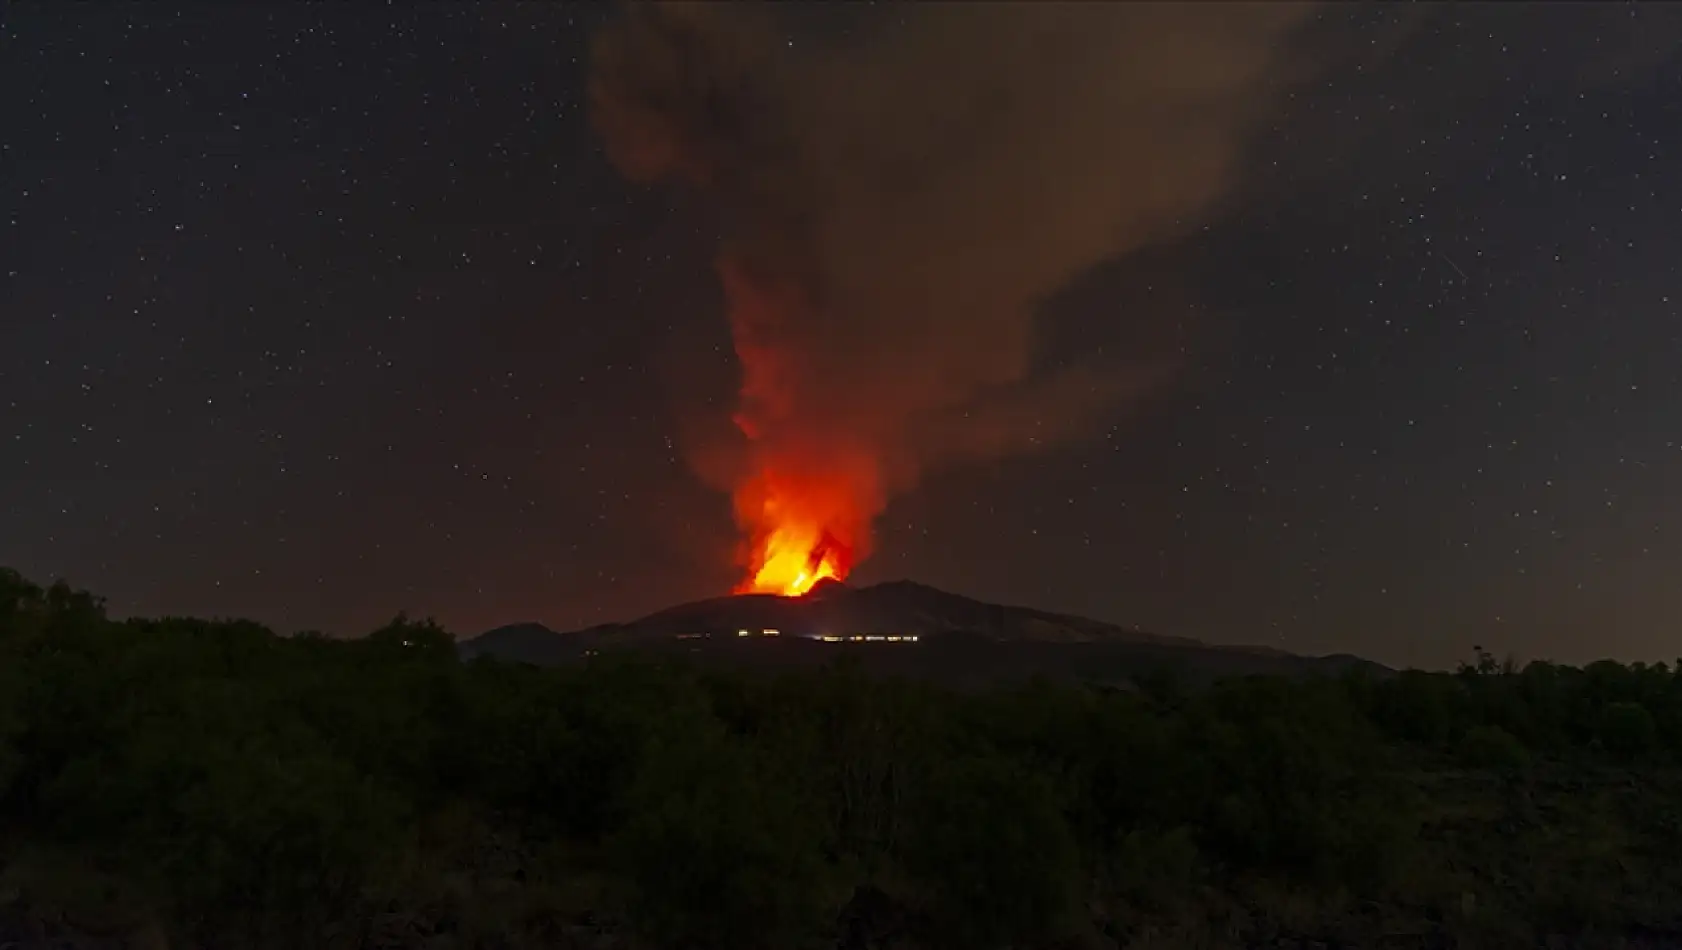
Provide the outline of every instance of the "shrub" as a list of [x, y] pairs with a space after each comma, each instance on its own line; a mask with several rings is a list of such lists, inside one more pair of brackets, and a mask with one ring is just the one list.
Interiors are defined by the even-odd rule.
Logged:
[[1649, 751], [1656, 745], [1658, 734], [1656, 722], [1650, 712], [1642, 705], [1636, 702], [1623, 701], [1610, 703], [1603, 709], [1599, 718], [1597, 733], [1599, 740], [1607, 750], [1620, 757], [1628, 759], [1635, 758]]
[[904, 866], [926, 888], [940, 941], [961, 947], [995, 946], [1046, 936], [1066, 923], [1078, 879], [1076, 846], [1046, 784], [999, 758], [973, 756], [945, 764], [920, 792], [903, 857]]
[[776, 773], [721, 736], [706, 742], [656, 748], [633, 788], [629, 822], [613, 842], [614, 855], [628, 877], [638, 928], [667, 945], [736, 950], [796, 948], [821, 936], [835, 909], [826, 890], [817, 814]]
[[1528, 765], [1530, 760], [1529, 752], [1516, 738], [1499, 726], [1488, 725], [1471, 728], [1462, 738], [1458, 750], [1460, 761], [1468, 767], [1508, 770], [1520, 769]]

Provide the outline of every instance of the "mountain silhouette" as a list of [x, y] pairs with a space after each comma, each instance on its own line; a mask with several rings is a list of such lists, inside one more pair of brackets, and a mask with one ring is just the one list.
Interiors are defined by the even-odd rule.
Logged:
[[808, 666], [846, 654], [874, 672], [977, 684], [1038, 676], [1118, 683], [1150, 671], [1169, 669], [1195, 679], [1254, 673], [1336, 673], [1355, 667], [1388, 673], [1381, 665], [1350, 656], [1305, 657], [1266, 647], [1212, 645], [1078, 616], [980, 601], [903, 579], [859, 588], [829, 580], [804, 596], [792, 598], [766, 594], [734, 595], [681, 604], [628, 623], [605, 624], [563, 634], [534, 622], [499, 627], [459, 645], [464, 659], [482, 656], [543, 665], [571, 662], [609, 651], [627, 649], [687, 655], [700, 661], [752, 666]]

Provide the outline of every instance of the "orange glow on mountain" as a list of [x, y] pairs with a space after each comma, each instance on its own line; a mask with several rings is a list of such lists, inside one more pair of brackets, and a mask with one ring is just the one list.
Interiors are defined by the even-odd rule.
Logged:
[[830, 405], [833, 394], [813, 391], [808, 367], [811, 348], [788, 329], [809, 320], [814, 308], [801, 286], [761, 276], [728, 252], [719, 259], [719, 272], [728, 300], [733, 342], [743, 371], [734, 421], [746, 442], [745, 463], [732, 488], [736, 520], [744, 536], [739, 558], [745, 573], [734, 592], [801, 596], [825, 579], [844, 581], [855, 564], [869, 555], [871, 522], [884, 506], [880, 452], [847, 427], [834, 424], [834, 414], [818, 409]]
[[846, 541], [867, 525], [871, 513], [856, 511], [856, 496], [846, 479], [822, 475], [801, 477], [778, 467], [765, 467], [736, 490], [737, 517], [747, 531], [746, 575], [734, 592], [801, 596], [825, 579], [844, 581], [854, 564], [854, 546]]
[[750, 578], [745, 579], [737, 593], [772, 593], [784, 596], [798, 596], [807, 593], [818, 582], [825, 579], [843, 580], [849, 568], [839, 548], [826, 543], [822, 534], [815, 539], [809, 529], [792, 526], [774, 530], [762, 541], [758, 567]]

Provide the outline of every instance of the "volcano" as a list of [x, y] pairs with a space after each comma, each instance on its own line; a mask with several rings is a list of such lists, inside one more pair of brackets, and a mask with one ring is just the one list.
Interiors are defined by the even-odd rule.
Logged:
[[681, 655], [706, 663], [771, 668], [819, 665], [849, 655], [869, 671], [975, 685], [1040, 676], [1121, 684], [1140, 673], [1168, 668], [1195, 679], [1256, 673], [1337, 673], [1356, 666], [1387, 673], [1381, 665], [1347, 655], [1306, 657], [1264, 647], [1214, 645], [1077, 616], [977, 600], [909, 581], [894, 581], [860, 588], [825, 579], [803, 595], [739, 594], [678, 605], [631, 622], [607, 624], [563, 634], [532, 622], [501, 627], [460, 644], [463, 658], [486, 656], [510, 661], [550, 665], [574, 662], [608, 651], [626, 650]]

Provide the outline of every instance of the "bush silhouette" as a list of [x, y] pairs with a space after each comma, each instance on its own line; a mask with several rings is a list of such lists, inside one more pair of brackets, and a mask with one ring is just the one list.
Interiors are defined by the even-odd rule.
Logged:
[[1089, 929], [1157, 934], [1172, 945], [1222, 944], [1259, 927], [1308, 942], [1374, 945], [1388, 934], [1425, 934], [1446, 945], [1524, 945], [1682, 916], [1682, 776], [1682, 670], [1663, 664], [1502, 664], [1485, 652], [1456, 672], [1334, 678], [1232, 678], [1204, 686], [1157, 674], [1138, 693], [1050, 683], [959, 693], [838, 668], [779, 676], [724, 672], [632, 655], [551, 669], [459, 659], [448, 631], [401, 615], [363, 639], [281, 636], [250, 622], [170, 618], [112, 621], [95, 595], [0, 570], [0, 933], [17, 917], [73, 931], [91, 914], [180, 946], [497, 945], [566, 945], [580, 928], [625, 931], [652, 947], [834, 947], [839, 915], [852, 935], [966, 948], [1024, 946]]
[[1598, 725], [1598, 737], [1607, 749], [1621, 758], [1635, 759], [1652, 750], [1657, 743], [1658, 731], [1653, 715], [1641, 704], [1629, 701], [1611, 702], [1602, 710]]
[[974, 757], [956, 760], [935, 772], [919, 797], [904, 852], [905, 867], [926, 887], [943, 942], [956, 947], [995, 946], [1049, 935], [1066, 922], [1078, 879], [1075, 843], [1044, 782], [1002, 761]]
[[1499, 726], [1485, 725], [1472, 728], [1463, 737], [1459, 746], [1459, 757], [1464, 764], [1474, 768], [1519, 769], [1529, 764], [1530, 756], [1525, 747], [1513, 736]]

